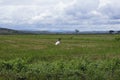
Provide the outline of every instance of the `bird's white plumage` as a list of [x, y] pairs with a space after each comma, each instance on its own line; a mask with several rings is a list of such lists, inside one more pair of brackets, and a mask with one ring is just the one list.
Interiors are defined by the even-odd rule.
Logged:
[[57, 45], [61, 44], [60, 43], [60, 41], [58, 41], [54, 44]]

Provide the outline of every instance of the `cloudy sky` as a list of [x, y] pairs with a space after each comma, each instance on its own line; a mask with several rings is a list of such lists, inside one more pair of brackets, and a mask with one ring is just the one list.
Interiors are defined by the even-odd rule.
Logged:
[[0, 0], [0, 27], [4, 27], [9, 28], [23, 30], [72, 30], [79, 29], [80, 31], [99, 30], [120, 30], [120, 1], [118, 0]]

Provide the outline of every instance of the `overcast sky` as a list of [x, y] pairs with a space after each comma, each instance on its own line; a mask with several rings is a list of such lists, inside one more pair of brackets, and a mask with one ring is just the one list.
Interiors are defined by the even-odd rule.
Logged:
[[72, 30], [79, 29], [80, 31], [97, 30], [120, 30], [120, 1], [118, 0], [0, 0], [0, 26], [14, 29], [27, 30]]

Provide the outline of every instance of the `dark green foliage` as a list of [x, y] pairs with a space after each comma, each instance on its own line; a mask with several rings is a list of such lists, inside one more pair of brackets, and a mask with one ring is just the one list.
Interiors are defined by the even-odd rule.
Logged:
[[115, 39], [116, 41], [120, 41], [120, 37], [116, 37]]
[[82, 58], [79, 59], [69, 60], [60, 60], [49, 63], [47, 62], [43, 62], [43, 61], [38, 63], [36, 67], [28, 63], [27, 64], [25, 60], [20, 59], [12, 61], [1, 61], [0, 64], [0, 77], [4, 78], [2, 79], [5, 80], [67, 80], [65, 79], [70, 80], [119, 80], [120, 78], [120, 59], [113, 59], [99, 60], [96, 61]]
[[109, 33], [112, 34], [116, 31], [110, 30]]

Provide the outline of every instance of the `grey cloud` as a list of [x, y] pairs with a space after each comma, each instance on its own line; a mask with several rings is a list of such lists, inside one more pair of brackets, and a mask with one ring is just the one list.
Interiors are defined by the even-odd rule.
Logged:
[[[21, 1], [15, 0], [5, 0], [0, 2], [0, 22], [3, 23], [12, 23], [12, 21], [14, 25], [16, 24], [23, 25], [27, 25], [31, 27], [32, 28], [37, 29], [40, 28], [41, 30], [43, 25], [44, 27], [44, 29], [69, 29], [73, 30], [74, 28], [78, 28], [84, 30], [88, 30], [96, 28], [97, 29], [101, 29], [104, 27], [106, 28], [104, 29], [114, 29], [108, 26], [104, 26], [105, 25], [117, 25], [118, 28], [120, 23], [120, 9], [119, 0], [107, 0], [110, 2], [108, 3], [100, 3], [100, 0], [60, 0], [38, 0], [19, 0]], [[101, 0], [104, 2], [106, 2], [106, 0]], [[30, 26], [31, 24], [33, 26]], [[49, 28], [48, 26], [49, 24]], [[28, 26], [24, 26], [26, 27]], [[116, 28], [115, 26], [114, 28]], [[99, 25], [101, 26], [98, 26]], [[103, 24], [103, 27], [102, 26]]]
[[50, 4], [48, 5], [55, 4], [60, 0], [2, 0], [0, 4], [1, 5], [42, 5], [42, 6], [46, 5]]
[[103, 15], [107, 15], [110, 19], [120, 19], [120, 5], [118, 4], [120, 4], [119, 0], [109, 0], [109, 3], [104, 6], [102, 6], [102, 7], [98, 9]]

